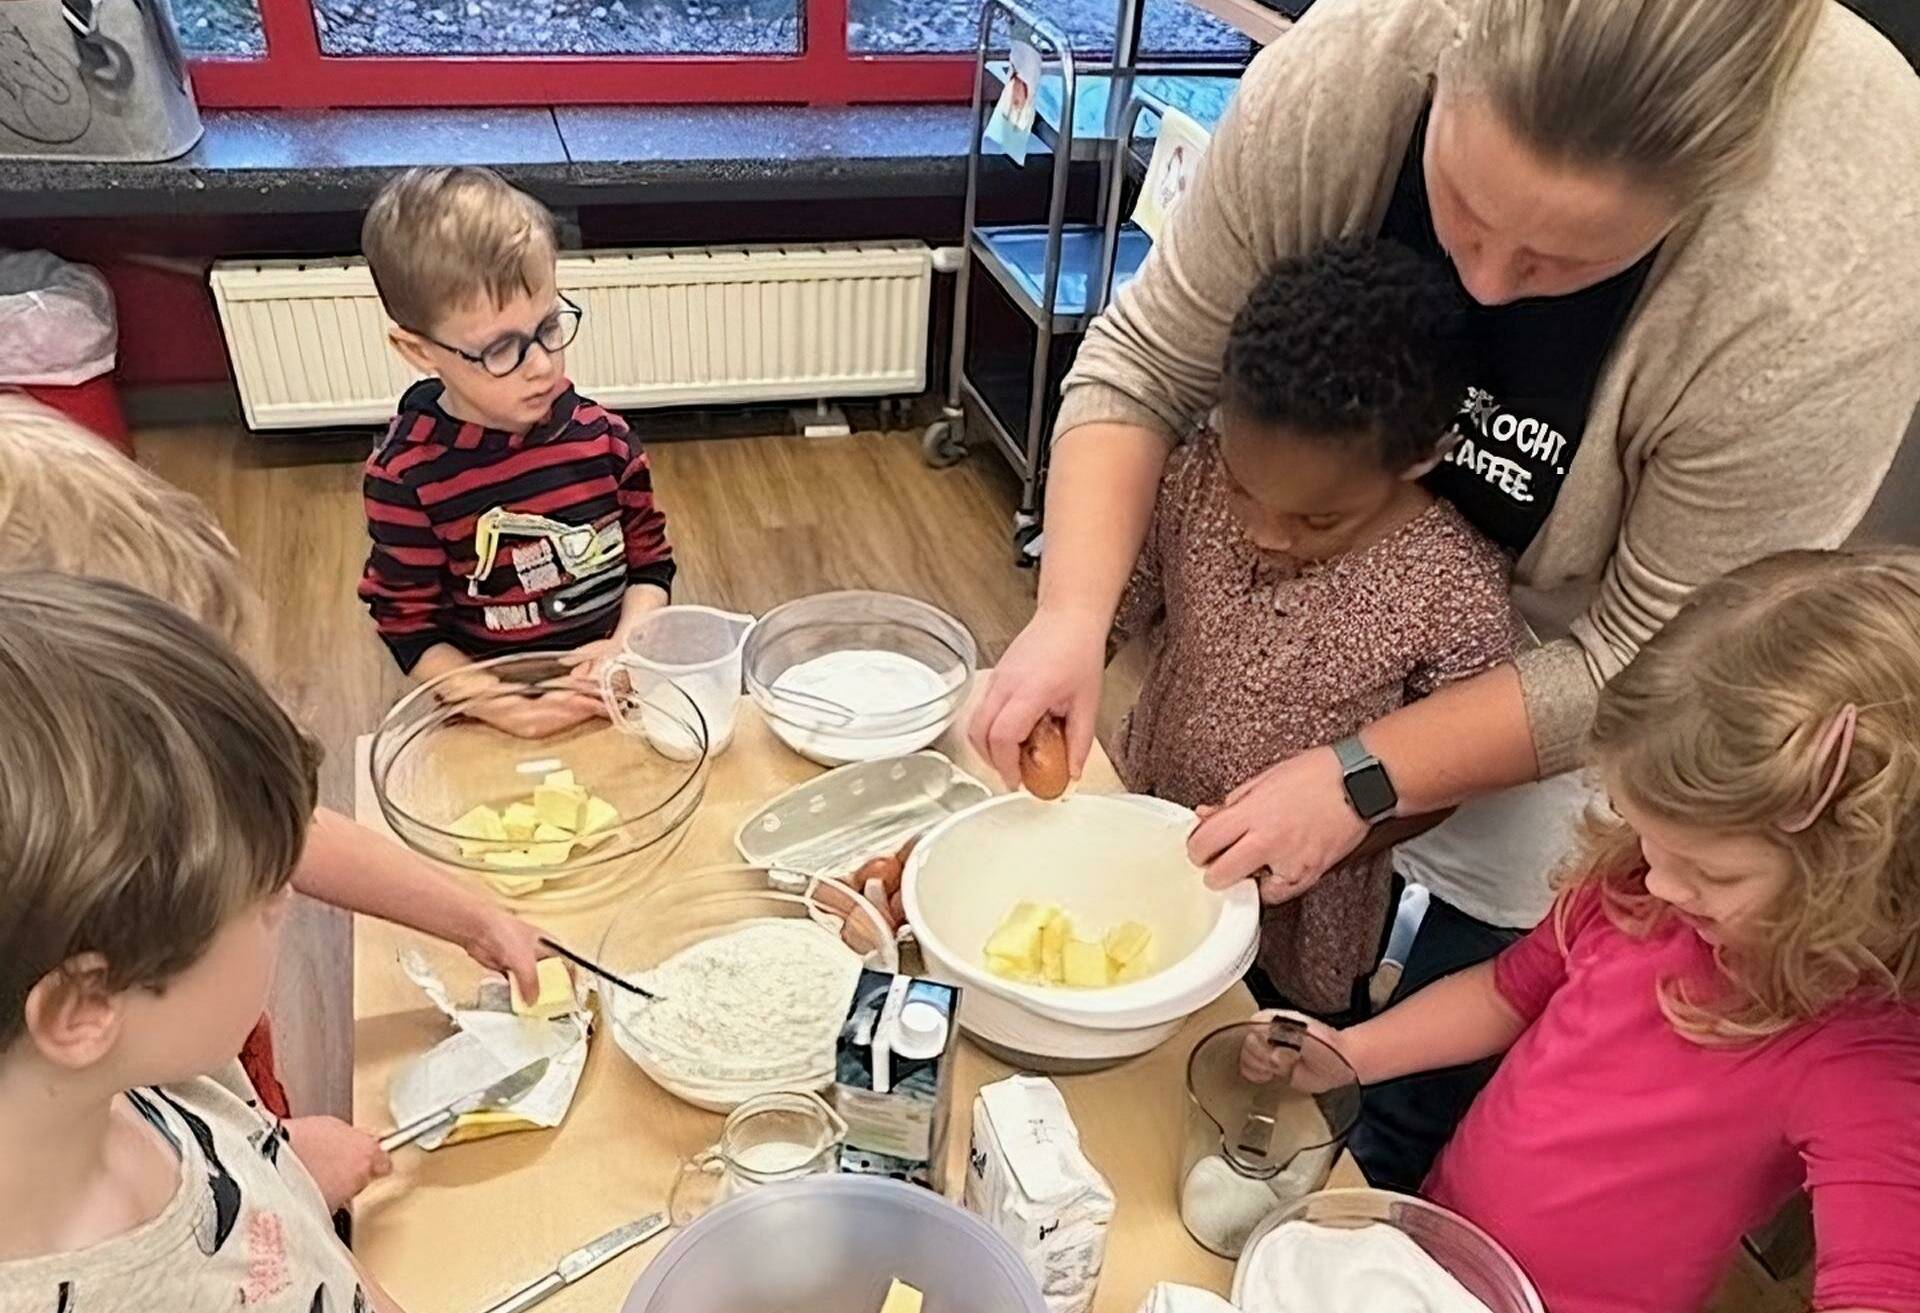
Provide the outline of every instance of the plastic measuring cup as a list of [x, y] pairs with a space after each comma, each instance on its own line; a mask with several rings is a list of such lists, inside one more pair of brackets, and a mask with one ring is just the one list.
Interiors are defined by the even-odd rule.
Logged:
[[742, 648], [756, 618], [697, 605], [671, 605], [647, 615], [628, 637], [625, 660], [669, 679], [695, 701], [707, 725], [709, 756], [716, 755], [730, 745], [742, 686]]

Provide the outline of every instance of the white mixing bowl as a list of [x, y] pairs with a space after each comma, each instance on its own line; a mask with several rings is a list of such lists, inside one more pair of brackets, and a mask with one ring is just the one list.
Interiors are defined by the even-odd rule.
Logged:
[[[1214, 1001], [1244, 975], [1254, 956], [1259, 924], [1258, 892], [1248, 881], [1223, 894], [1208, 889], [1186, 855], [1186, 838], [1196, 821], [1193, 812], [1161, 800], [1133, 795], [1074, 794], [1054, 803], [1018, 793], [991, 798], [955, 815], [928, 833], [911, 855], [902, 884], [905, 911], [932, 977], [962, 986], [961, 1025], [989, 1049], [1022, 1066], [1051, 1071], [1095, 1069], [1144, 1053], [1170, 1037], [1187, 1017]], [[1152, 929], [1156, 970], [1138, 981], [1099, 990], [1018, 983], [992, 976], [984, 966], [984, 943], [1017, 901], [1057, 904], [1080, 926], [1101, 931], [1125, 920], [1138, 920]]]

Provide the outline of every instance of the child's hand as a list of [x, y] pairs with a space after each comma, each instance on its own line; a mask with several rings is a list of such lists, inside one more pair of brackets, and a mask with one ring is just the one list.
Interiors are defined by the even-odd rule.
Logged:
[[539, 993], [537, 961], [553, 954], [541, 943], [541, 930], [498, 907], [487, 905], [470, 933], [461, 939], [461, 946], [475, 962], [491, 971], [504, 973], [517, 983], [523, 996], [530, 999]]
[[554, 736], [606, 715], [604, 706], [598, 698], [583, 691], [555, 690], [534, 695], [485, 698], [464, 709], [464, 714], [518, 738], [536, 740]]
[[[1264, 1028], [1250, 1033], [1243, 1042], [1241, 1057], [1241, 1074], [1251, 1082], [1264, 1085], [1280, 1079], [1301, 1093], [1318, 1094], [1341, 1085], [1348, 1077], [1338, 1066], [1295, 1048], [1273, 1042]], [[1262, 1010], [1250, 1020], [1264, 1024], [1283, 1017], [1303, 1026], [1307, 1035], [1343, 1057], [1341, 1032], [1303, 1014], [1281, 1010]]]
[[331, 1116], [315, 1116], [289, 1119], [284, 1123], [290, 1146], [316, 1182], [330, 1212], [341, 1210], [373, 1181], [390, 1174], [392, 1162], [375, 1137]]

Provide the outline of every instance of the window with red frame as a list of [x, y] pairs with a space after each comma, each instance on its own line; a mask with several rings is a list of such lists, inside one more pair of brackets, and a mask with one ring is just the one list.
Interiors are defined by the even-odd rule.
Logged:
[[[210, 106], [259, 106], [616, 103], [840, 103], [956, 100], [968, 95], [980, 0], [172, 0], [184, 45], [196, 56], [195, 75], [202, 102]], [[1147, 0], [1143, 48], [1153, 56], [1217, 59], [1246, 53], [1246, 38], [1181, 0]], [[1113, 48], [1115, 0], [1026, 0], [1029, 8], [1061, 25], [1082, 57], [1100, 57]]]

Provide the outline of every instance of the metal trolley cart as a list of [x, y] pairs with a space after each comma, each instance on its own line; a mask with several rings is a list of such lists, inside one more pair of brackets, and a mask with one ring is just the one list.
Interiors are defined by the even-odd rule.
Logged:
[[[984, 0], [978, 35], [964, 214], [962, 263], [955, 288], [950, 367], [943, 415], [926, 430], [922, 453], [935, 466], [951, 464], [967, 451], [975, 423], [1011, 465], [1021, 485], [1013, 532], [1017, 561], [1024, 565], [1036, 561], [1054, 396], [1080, 337], [1116, 287], [1137, 273], [1151, 246], [1145, 233], [1116, 221], [1126, 168], [1122, 136], [1133, 137], [1133, 97], [1143, 94], [1150, 109], [1198, 83], [1216, 83], [1221, 104], [1237, 83], [1242, 65], [1183, 64], [1153, 73], [1138, 67], [1142, 0], [1119, 0], [1113, 64], [1080, 64], [1061, 29], [1013, 0]], [[1035, 90], [1034, 159], [1047, 158], [1051, 171], [1046, 222], [983, 226], [978, 223], [984, 135], [990, 112], [1011, 70], [991, 54], [1017, 32], [1032, 43], [1043, 59], [1043, 83]], [[1069, 221], [1074, 164], [1098, 164], [1098, 182], [1089, 222]], [[1000, 317], [987, 335], [977, 332], [975, 298], [984, 294]], [[1012, 327], [1025, 328], [1032, 350], [1004, 350]], [[983, 336], [1000, 352], [992, 361], [981, 352]], [[975, 284], [975, 270], [985, 275], [984, 288]]]

